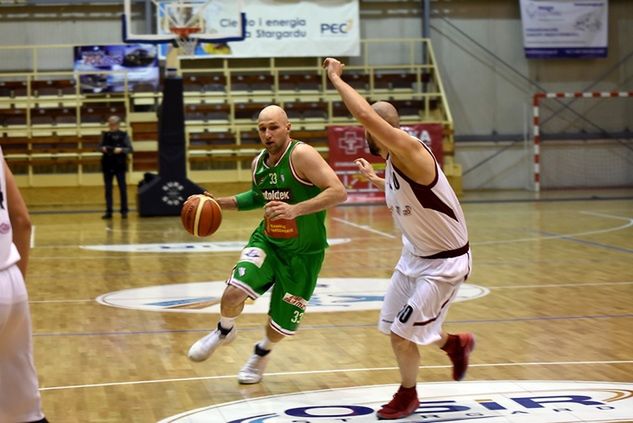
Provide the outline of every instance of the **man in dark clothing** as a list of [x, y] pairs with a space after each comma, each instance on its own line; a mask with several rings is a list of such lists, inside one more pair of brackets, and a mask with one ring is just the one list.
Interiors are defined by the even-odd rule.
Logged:
[[100, 146], [102, 153], [101, 165], [104, 179], [105, 189], [106, 211], [102, 218], [109, 219], [112, 217], [113, 207], [112, 190], [113, 192], [113, 177], [116, 177], [120, 195], [121, 211], [122, 218], [127, 218], [128, 209], [127, 196], [127, 189], [125, 177], [127, 169], [127, 154], [133, 152], [132, 146], [128, 134], [120, 129], [120, 118], [117, 116], [111, 116], [108, 120], [109, 131], [103, 131]]

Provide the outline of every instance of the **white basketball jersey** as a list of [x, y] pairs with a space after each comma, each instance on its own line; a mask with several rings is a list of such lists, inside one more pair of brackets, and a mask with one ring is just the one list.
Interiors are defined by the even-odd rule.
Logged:
[[[436, 161], [435, 160], [436, 177], [430, 185], [422, 185], [415, 182], [394, 166], [389, 156], [386, 161], [385, 182], [386, 203], [403, 235], [404, 249], [416, 256], [423, 257], [429, 257], [446, 252], [463, 248], [468, 243], [468, 234], [464, 216], [456, 195]], [[428, 147], [418, 140], [429, 151]]]
[[5, 171], [4, 167], [5, 165], [3, 153], [0, 146], [0, 232], [0, 270], [5, 269], [16, 263], [21, 259], [17, 249], [13, 243], [11, 222], [9, 218], [7, 201], [6, 186]]

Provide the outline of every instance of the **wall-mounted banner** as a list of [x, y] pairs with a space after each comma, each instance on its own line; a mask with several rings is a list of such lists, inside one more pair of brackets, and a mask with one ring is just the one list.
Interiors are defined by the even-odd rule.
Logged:
[[563, 57], [602, 58], [607, 56], [608, 34], [608, 0], [520, 0], [525, 53], [527, 58], [559, 58]]
[[[384, 202], [384, 192], [380, 191], [360, 174], [354, 160], [358, 158], [363, 158], [372, 163], [378, 176], [384, 177], [384, 160], [380, 157], [371, 155], [365, 139], [364, 129], [359, 126], [330, 126], [326, 129], [328, 133], [329, 153], [328, 159], [330, 166], [334, 169], [348, 191], [348, 203], [366, 203]], [[409, 124], [401, 126], [404, 131], [421, 140], [430, 147], [438, 162], [443, 166], [443, 126], [439, 124], [424, 124]]]
[[348, 194], [348, 203], [384, 203], [384, 192], [378, 189], [359, 173], [358, 168], [354, 161], [359, 158], [363, 158], [373, 165], [377, 175], [384, 178], [384, 162], [380, 157], [371, 155], [365, 139], [364, 129], [359, 126], [327, 126], [329, 150], [328, 162], [344, 185]]
[[[360, 56], [360, 35], [359, 0], [329, 0], [307, 1], [267, 0], [244, 0], [243, 5], [247, 20], [246, 37], [243, 41], [221, 44], [203, 43], [196, 47], [195, 56], [201, 58], [210, 57], [295, 57], [318, 56]], [[233, 8], [222, 6], [224, 2], [231, 2], [235, 0], [212, 0], [211, 5], [204, 8], [204, 21], [216, 27], [218, 33], [225, 33], [238, 24], [239, 17], [234, 13]], [[161, 28], [161, 21], [164, 17], [158, 13], [158, 27]], [[167, 48], [164, 44], [160, 49], [163, 57]]]
[[424, 142], [431, 150], [436, 159], [443, 169], [443, 125], [436, 123], [421, 123], [419, 124], [406, 124], [401, 126], [401, 129]]

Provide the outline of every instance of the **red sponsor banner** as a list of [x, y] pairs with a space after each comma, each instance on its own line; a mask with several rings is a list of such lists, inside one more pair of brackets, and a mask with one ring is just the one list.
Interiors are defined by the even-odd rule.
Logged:
[[[327, 127], [329, 147], [329, 163], [345, 186], [348, 193], [348, 202], [384, 202], [384, 192], [379, 190], [360, 174], [354, 160], [358, 158], [363, 158], [372, 163], [378, 176], [384, 177], [385, 162], [380, 156], [371, 155], [365, 139], [364, 129], [360, 126], [331, 126]], [[442, 145], [443, 135], [443, 126], [439, 124], [411, 124], [400, 127], [406, 132], [426, 143], [430, 147], [441, 167], [443, 160], [443, 149]]]
[[426, 145], [430, 147], [433, 154], [440, 165], [443, 169], [443, 125], [438, 123], [428, 124], [421, 123], [419, 124], [410, 124], [401, 126], [402, 129], [411, 135], [423, 141]]
[[348, 192], [348, 202], [384, 202], [384, 193], [378, 189], [360, 174], [354, 160], [359, 158], [363, 158], [372, 163], [376, 172], [380, 177], [384, 177], [384, 161], [381, 157], [372, 155], [366, 143], [364, 129], [359, 126], [330, 126], [327, 128], [329, 147], [329, 163], [341, 180]]

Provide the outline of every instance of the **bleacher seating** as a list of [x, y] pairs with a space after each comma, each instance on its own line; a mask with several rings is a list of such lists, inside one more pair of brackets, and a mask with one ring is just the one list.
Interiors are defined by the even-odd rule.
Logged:
[[79, 151], [82, 153], [89, 153], [100, 152], [99, 148], [101, 141], [101, 135], [85, 135], [78, 138], [81, 145]]
[[413, 90], [417, 79], [416, 75], [412, 73], [402, 72], [396, 73], [377, 73], [374, 77], [374, 86], [375, 90], [391, 91], [396, 90]]
[[[306, 65], [276, 68], [272, 65], [252, 70], [244, 62], [234, 63], [240, 68], [232, 71], [229, 61], [211, 70], [185, 69], [183, 76], [185, 111], [185, 128], [189, 159], [192, 169], [246, 169], [255, 152], [262, 148], [256, 126], [257, 117], [262, 108], [270, 104], [278, 104], [285, 109], [293, 125], [291, 136], [314, 146], [323, 154], [327, 154], [327, 124], [357, 124], [319, 67]], [[56, 75], [34, 74], [13, 78], [0, 76], [0, 142], [11, 161], [36, 173], [45, 172], [47, 162], [55, 170], [70, 169], [74, 166], [84, 166], [98, 172], [100, 137], [109, 116], [117, 115], [124, 119], [134, 142], [143, 143], [133, 156], [133, 171], [157, 170], [157, 153], [153, 149], [158, 138], [156, 113], [162, 98], [161, 88], [151, 84], [139, 83], [132, 85], [129, 93], [80, 93], [75, 75]], [[435, 109], [441, 102], [441, 93], [419, 92], [427, 83], [429, 92], [436, 88], [433, 71], [426, 67], [407, 66], [399, 70], [390, 65], [386, 69], [349, 66], [342, 78], [370, 101], [389, 100], [396, 106], [405, 121], [413, 122], [428, 118], [429, 109]]]
[[284, 73], [280, 72], [279, 77], [279, 87], [280, 91], [303, 92], [316, 92], [321, 90], [321, 84], [322, 78], [320, 74], [308, 72], [292, 72]]
[[234, 117], [236, 121], [254, 122], [257, 120], [259, 112], [266, 106], [268, 105], [268, 103], [252, 102], [248, 102], [244, 103], [236, 103], [235, 106]]
[[11, 109], [0, 109], [0, 124], [3, 128], [3, 130], [10, 130], [17, 126], [22, 127], [26, 126], [27, 120], [27, 113], [25, 109], [9, 108]]
[[328, 146], [328, 141], [327, 130], [323, 129], [324, 130], [294, 130], [291, 134], [293, 138], [307, 143], [318, 149], [323, 150]]
[[185, 92], [225, 92], [226, 88], [226, 76], [219, 74], [214, 74], [210, 75], [204, 74], [188, 74], [183, 77], [183, 88]]
[[342, 101], [333, 101], [332, 104], [332, 118], [337, 121], [344, 120], [349, 120], [353, 118], [351, 114], [345, 105]]
[[198, 132], [189, 134], [189, 150], [209, 150], [233, 147], [236, 147], [236, 138], [235, 134], [229, 131], [225, 132], [210, 132]]
[[189, 121], [220, 122], [229, 122], [230, 107], [227, 103], [217, 104], [212, 104], [205, 104], [185, 105], [185, 121]]
[[135, 151], [133, 157], [133, 165], [132, 170], [141, 172], [150, 171], [155, 171], [158, 167], [158, 152], [154, 151]]
[[29, 154], [29, 138], [25, 136], [18, 136], [14, 137], [5, 135], [0, 136], [0, 144], [2, 148], [5, 155], [9, 154], [12, 155], [25, 155]]
[[127, 113], [124, 103], [120, 102], [92, 102], [83, 104], [80, 109], [80, 122], [83, 124], [97, 124], [104, 125], [108, 118], [113, 115], [116, 115], [123, 118]]
[[274, 82], [274, 75], [257, 73], [239, 73], [231, 75], [231, 92], [247, 92], [251, 93], [256, 92], [267, 92], [272, 93]]
[[54, 135], [50, 136], [41, 136], [35, 137], [30, 140], [31, 145], [30, 154], [40, 154], [45, 153], [54, 155], [62, 153], [68, 153], [76, 156], [80, 153], [79, 144], [78, 146], [79, 139], [75, 136], [61, 136]]
[[72, 95], [76, 93], [75, 80], [73, 79], [44, 79], [42, 80], [35, 80], [31, 81], [31, 91], [34, 96], [39, 98], [46, 97], [60, 97], [64, 95]]
[[297, 101], [293, 102], [285, 102], [284, 105], [286, 111], [290, 119], [309, 120], [317, 120], [326, 121], [328, 117], [328, 107], [326, 102], [322, 101], [310, 101], [308, 102]]
[[0, 81], [0, 87], [3, 88], [3, 92], [7, 93], [9, 97], [13, 98], [26, 96], [28, 88], [27, 80], [16, 80], [14, 81]]
[[[349, 73], [345, 73], [342, 75], [342, 79], [355, 89], [363, 94], [369, 90], [370, 84], [370, 79], [369, 75], [365, 73], [355, 72], [351, 72]], [[335, 90], [332, 84], [328, 78], [327, 83], [327, 88], [330, 92]]]
[[158, 127], [157, 122], [132, 122], [131, 127], [133, 135], [133, 141], [158, 141]]

